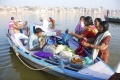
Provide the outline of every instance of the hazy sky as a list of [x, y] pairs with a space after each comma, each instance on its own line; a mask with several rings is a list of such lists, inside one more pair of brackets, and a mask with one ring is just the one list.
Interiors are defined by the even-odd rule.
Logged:
[[120, 0], [0, 0], [0, 5], [16, 6], [41, 6], [54, 7], [58, 6], [71, 7], [88, 7], [86, 8], [90, 7], [93, 8], [97, 8], [101, 6], [106, 9], [112, 9], [117, 10], [115, 9], [120, 10]]

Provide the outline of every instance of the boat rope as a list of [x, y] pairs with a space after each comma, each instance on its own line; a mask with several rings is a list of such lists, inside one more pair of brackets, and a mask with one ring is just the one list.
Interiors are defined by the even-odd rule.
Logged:
[[43, 70], [47, 68], [51, 68], [56, 67], [58, 66], [47, 66], [43, 68], [33, 68], [29, 66], [20, 58], [19, 54], [16, 50], [15, 48], [15, 51], [16, 55], [21, 62], [27, 67], [32, 70]]

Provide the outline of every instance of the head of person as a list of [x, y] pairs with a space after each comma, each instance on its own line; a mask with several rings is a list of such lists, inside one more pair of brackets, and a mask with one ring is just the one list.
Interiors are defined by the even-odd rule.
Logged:
[[11, 17], [11, 20], [14, 20], [14, 17]]
[[39, 20], [43, 22], [43, 17], [40, 17]]
[[106, 21], [102, 21], [100, 24], [100, 28], [99, 26], [98, 30], [100, 33], [104, 33], [104, 32], [108, 31], [109, 27], [109, 23]]
[[85, 16], [81, 16], [80, 18], [80, 22], [81, 21], [85, 22], [84, 21]]
[[52, 19], [50, 16], [49, 19]]
[[84, 18], [84, 22], [85, 26], [88, 26], [93, 25], [93, 22], [91, 17], [89, 16], [88, 16]]
[[97, 30], [100, 25], [100, 23], [103, 21], [99, 18], [96, 18], [94, 21], [94, 25], [96, 26]]
[[40, 28], [36, 28], [34, 31], [35, 34], [39, 37], [43, 36], [42, 35], [43, 30]]

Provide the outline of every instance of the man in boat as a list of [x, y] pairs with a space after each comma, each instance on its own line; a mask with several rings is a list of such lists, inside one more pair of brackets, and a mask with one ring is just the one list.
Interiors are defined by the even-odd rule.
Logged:
[[39, 19], [42, 23], [42, 25], [41, 26], [47, 29], [48, 29], [49, 22], [45, 19], [42, 17], [39, 18]]
[[107, 19], [109, 16], [109, 10], [107, 10]]
[[49, 18], [50, 21], [48, 21], [52, 23], [52, 25], [51, 29], [55, 29], [55, 20], [50, 17]]
[[12, 17], [11, 18], [11, 19], [9, 23], [9, 29], [8, 27], [9, 31], [8, 29], [9, 34], [13, 36], [14, 34], [13, 30], [14, 20], [16, 18]]
[[11, 19], [9, 23], [9, 29], [13, 29], [12, 28], [14, 24], [14, 19], [16, 18], [12, 17], [11, 18]]
[[13, 29], [13, 34], [11, 34], [11, 38], [12, 36], [15, 40], [15, 43], [20, 47], [22, 47], [20, 48], [27, 52], [25, 48], [24, 49], [24, 44], [26, 44], [28, 37], [22, 33], [21, 33], [20, 29], [21, 30], [25, 24], [25, 22], [19, 22], [18, 20], [14, 20]]
[[[28, 49], [31, 50], [38, 50], [42, 49], [45, 44], [46, 44], [45, 37], [46, 36], [54, 36], [58, 34], [57, 32], [44, 32], [41, 28], [37, 28], [33, 31], [35, 32], [31, 35], [30, 36], [28, 40]], [[34, 35], [34, 33], [35, 33], [35, 34]]]

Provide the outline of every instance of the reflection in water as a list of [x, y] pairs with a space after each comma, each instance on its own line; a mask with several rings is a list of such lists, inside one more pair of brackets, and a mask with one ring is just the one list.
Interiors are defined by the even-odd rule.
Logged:
[[[4, 15], [0, 15], [0, 47], [0, 80], [50, 80], [64, 80], [60, 78], [49, 74], [45, 72], [41, 71], [34, 71], [29, 69], [21, 63], [19, 59], [15, 56], [14, 52], [10, 47], [7, 40], [5, 32], [5, 30], [3, 30], [8, 28], [8, 24], [10, 20], [10, 17], [13, 16], [17, 19], [22, 20], [27, 20], [29, 24], [30, 24], [34, 23], [39, 24], [39, 17], [45, 17], [47, 20], [49, 17], [53, 17], [51, 18], [55, 19], [56, 23], [55, 27], [60, 30], [63, 31], [67, 28], [69, 28], [69, 30], [74, 31], [74, 29], [77, 24], [79, 20], [80, 16], [85, 16], [82, 14], [13, 14], [7, 14], [9, 15], [3, 14]], [[110, 48], [109, 46], [110, 52], [109, 64], [112, 68], [113, 67], [117, 64], [119, 56], [120, 56], [120, 45], [118, 44], [120, 40], [120, 34], [119, 36], [120, 28], [120, 24], [116, 24], [110, 23], [110, 30], [109, 28], [111, 35], [112, 33], [112, 38], [110, 44]], [[85, 15], [89, 16], [87, 15], [92, 16], [93, 20], [97, 17], [100, 17], [103, 21], [104, 19], [104, 15], [100, 15], [96, 14], [95, 15], [91, 14], [87, 14]]]

